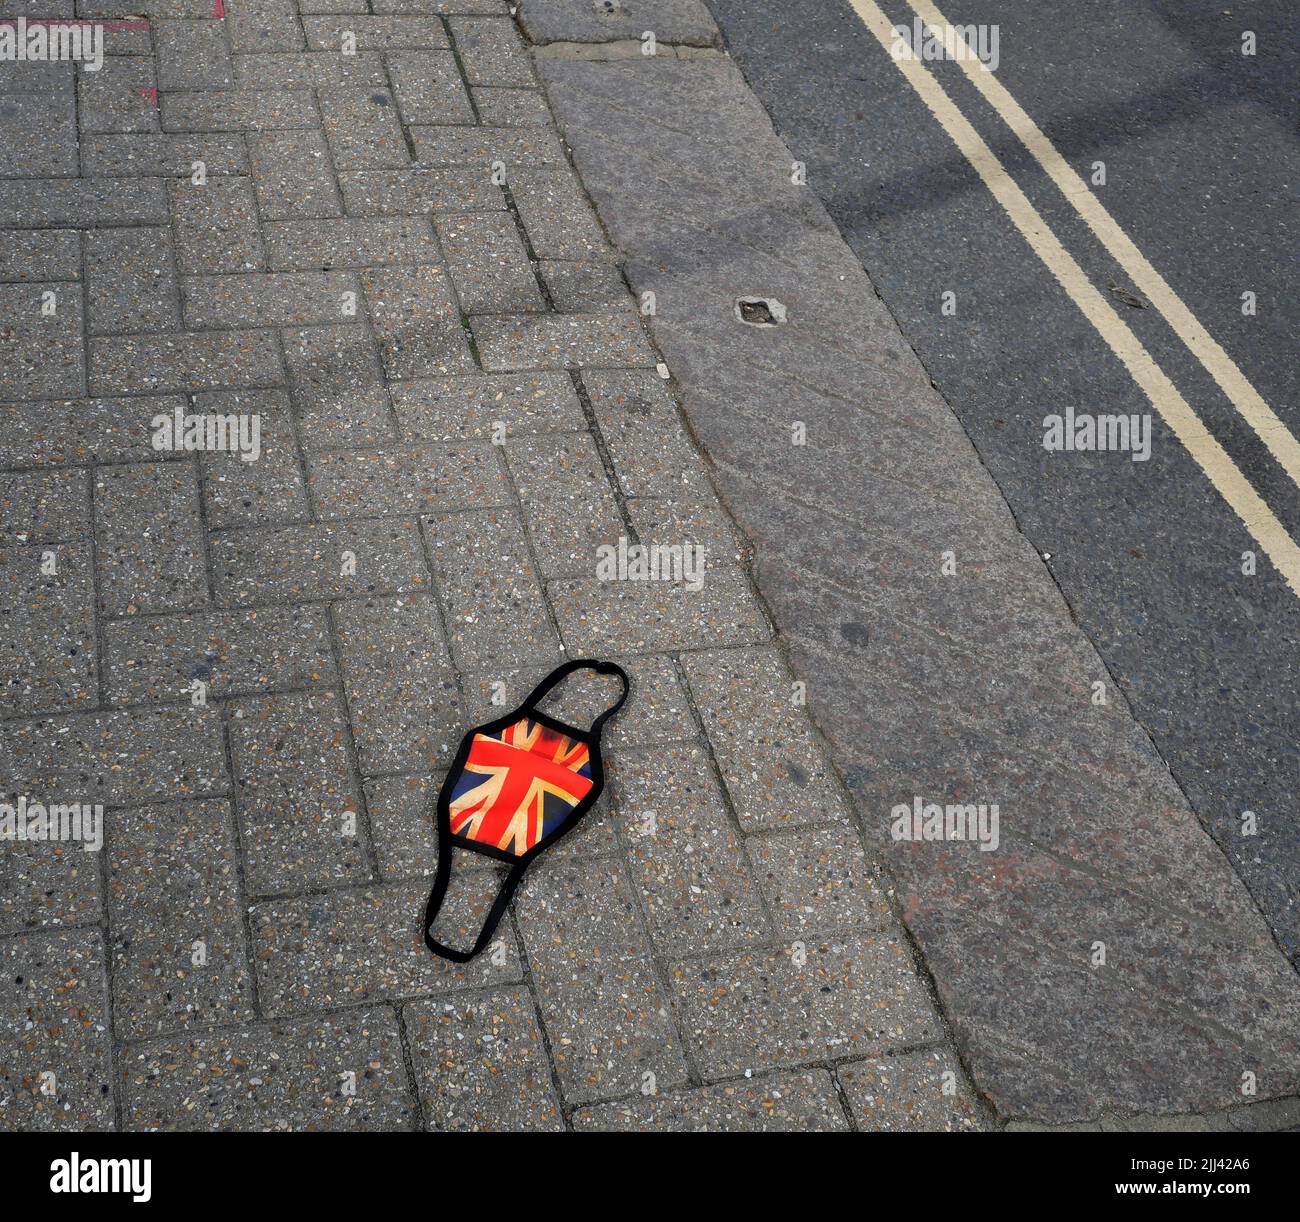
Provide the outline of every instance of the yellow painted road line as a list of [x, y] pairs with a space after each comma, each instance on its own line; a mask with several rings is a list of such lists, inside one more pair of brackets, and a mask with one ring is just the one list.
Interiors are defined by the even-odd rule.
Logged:
[[[1163, 317], [1212, 378], [1292, 480], [1300, 486], [1300, 443], [1223, 349], [1118, 224], [1076, 172], [993, 73], [986, 70], [970, 53], [956, 60], [968, 78], [1028, 150], [1133, 283]], [[928, 26], [954, 29], [955, 45], [969, 49], [958, 28], [951, 27], [932, 0], [906, 0]]]
[[873, 0], [848, 0], [855, 11], [977, 173], [1029, 245], [1124, 366], [1164, 420], [1296, 594], [1300, 597], [1300, 548], [1118, 313], [1094, 286], [962, 112], [952, 102], [936, 79], [905, 46], [897, 57], [890, 52], [896, 43], [892, 23]]

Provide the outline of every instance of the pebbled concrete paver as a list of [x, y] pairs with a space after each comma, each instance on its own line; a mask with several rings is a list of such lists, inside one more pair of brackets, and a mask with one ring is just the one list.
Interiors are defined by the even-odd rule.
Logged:
[[583, 1108], [574, 1113], [575, 1129], [607, 1132], [665, 1131], [670, 1132], [842, 1132], [848, 1128], [832, 1079], [824, 1070], [812, 1070], [799, 1073], [776, 1073], [752, 1080], [744, 1079], [696, 1089], [673, 1091], [636, 1101]]
[[348, 758], [348, 740], [341, 703], [331, 691], [233, 701], [229, 706], [228, 734], [248, 888], [251, 894], [268, 894], [367, 880], [372, 876], [365, 823]]
[[433, 1131], [564, 1131], [563, 1115], [550, 1078], [551, 1072], [530, 992], [525, 987], [443, 1001], [433, 999], [411, 1003], [404, 1008], [421, 1095], [426, 1114], [426, 1127]]
[[289, 1022], [245, 1025], [215, 1034], [175, 1037], [129, 1045], [124, 1054], [124, 1128], [130, 1131], [315, 1131], [410, 1130], [416, 1117], [404, 1066], [400, 1032], [394, 1012], [384, 1007], [367, 1007]]
[[520, 0], [519, 14], [522, 27], [532, 42], [543, 45], [554, 42], [580, 42], [603, 43], [629, 39], [639, 40], [647, 30], [653, 32], [657, 40], [667, 44], [712, 45], [720, 36], [703, 0], [595, 0]]
[[844, 1064], [835, 1071], [858, 1125], [873, 1131], [933, 1131], [958, 1132], [981, 1131], [985, 1126], [977, 1104], [965, 1087], [959, 1067], [944, 1053], [932, 1050]]
[[115, 1029], [124, 1039], [156, 1035], [187, 1027], [252, 1020], [252, 970], [247, 956], [232, 809], [225, 799], [173, 805], [154, 805], [113, 812], [107, 834], [107, 891], [112, 939]]
[[0, 1030], [5, 1040], [0, 1082], [4, 1092], [3, 1125], [9, 1131], [112, 1130], [114, 1109], [104, 948], [98, 929], [74, 929], [0, 939], [6, 988], [0, 994]]

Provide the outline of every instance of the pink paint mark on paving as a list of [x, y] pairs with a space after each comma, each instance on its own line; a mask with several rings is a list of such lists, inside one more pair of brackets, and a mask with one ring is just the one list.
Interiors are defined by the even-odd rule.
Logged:
[[158, 91], [156, 87], [150, 87], [141, 89], [141, 94], [148, 99], [157, 107], [158, 101]]
[[217, 19], [224, 19], [225, 14], [224, 9], [224, 4], [223, 0], [214, 0], [214, 9], [213, 16]]

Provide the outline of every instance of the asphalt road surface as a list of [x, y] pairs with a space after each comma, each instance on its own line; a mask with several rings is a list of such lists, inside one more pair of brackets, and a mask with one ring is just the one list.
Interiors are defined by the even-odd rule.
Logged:
[[[967, 432], [1127, 698], [1203, 821], [1240, 872], [1293, 963], [1300, 967], [1300, 587], [1295, 566], [1300, 529], [1300, 414], [1296, 394], [1297, 107], [1295, 9], [1279, 0], [1240, 4], [1199, 0], [942, 0], [942, 19], [997, 28], [996, 90], [953, 59], [926, 60], [905, 71], [878, 31], [936, 11], [923, 0], [709, 0], [732, 54]], [[1151, 418], [1150, 457], [1136, 461], [1134, 449], [1046, 449], [1050, 416], [1131, 416]], [[1014, 132], [1017, 105], [1046, 139], [1032, 151]], [[1060, 189], [1072, 168], [1088, 187], [1082, 195]], [[981, 141], [997, 160], [973, 164]], [[1199, 435], [1185, 408], [1209, 430]]]

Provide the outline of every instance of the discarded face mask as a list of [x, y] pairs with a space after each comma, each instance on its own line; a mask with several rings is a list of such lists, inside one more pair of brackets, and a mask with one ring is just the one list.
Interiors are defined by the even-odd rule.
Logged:
[[[424, 917], [425, 944], [437, 955], [456, 962], [467, 962], [487, 946], [529, 863], [575, 827], [593, 806], [605, 784], [599, 738], [605, 722], [620, 710], [630, 691], [626, 671], [612, 662], [584, 659], [568, 661], [552, 672], [508, 715], [470, 730], [463, 739], [437, 800], [438, 859], [434, 883]], [[431, 928], [443, 903], [450, 878], [452, 850], [460, 848], [512, 864], [473, 947], [466, 952], [446, 946], [432, 937]], [[619, 698], [584, 731], [546, 716], [535, 705], [557, 684], [579, 669], [618, 677], [623, 687]]]

